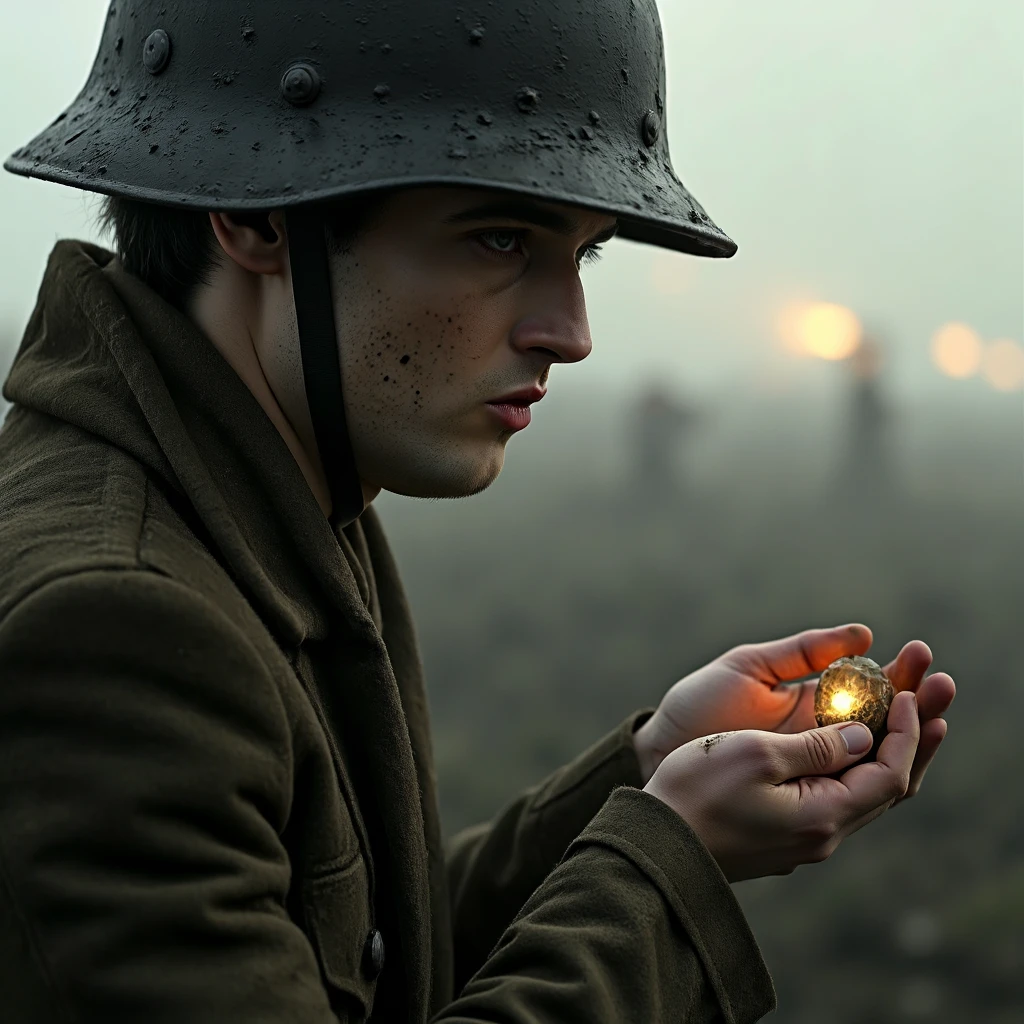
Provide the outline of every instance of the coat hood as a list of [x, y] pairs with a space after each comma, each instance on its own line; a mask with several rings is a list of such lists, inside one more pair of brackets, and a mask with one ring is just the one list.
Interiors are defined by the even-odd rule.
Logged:
[[[373, 630], [370, 589], [351, 546], [358, 531], [332, 529], [280, 433], [233, 368], [186, 316], [125, 271], [119, 260], [103, 248], [84, 242], [60, 241], [50, 256], [36, 305], [2, 393], [9, 402], [65, 422], [113, 444], [153, 472], [166, 495], [197, 532], [229, 562], [234, 577], [266, 617], [292, 642], [322, 638], [328, 629], [324, 587], [347, 586], [367, 630]], [[324, 565], [324, 552], [334, 552], [333, 564]]]

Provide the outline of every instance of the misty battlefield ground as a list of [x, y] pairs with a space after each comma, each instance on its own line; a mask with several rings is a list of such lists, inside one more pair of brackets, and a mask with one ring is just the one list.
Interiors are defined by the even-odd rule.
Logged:
[[791, 876], [742, 883], [736, 888], [777, 985], [781, 1007], [773, 1018], [788, 1024], [875, 1024], [915, 1020], [1001, 1024], [1022, 1019], [1024, 951], [1024, 789], [1020, 784], [1019, 726], [1024, 712], [1019, 656], [1024, 627], [1024, 475], [1019, 402], [891, 410], [879, 437], [859, 436], [853, 398], [838, 407], [797, 400], [724, 403], [659, 451], [644, 440], [635, 409], [613, 406], [604, 429], [594, 428], [593, 401], [553, 410], [509, 451], [507, 471], [490, 492], [467, 502], [423, 502], [383, 495], [379, 503], [406, 578], [425, 658], [439, 763], [442, 807], [449, 832], [495, 813], [504, 801], [574, 755], [637, 707], [656, 704], [671, 683], [738, 643], [764, 640], [809, 628], [863, 620], [875, 633], [871, 656], [884, 664], [908, 639], [924, 639], [935, 654], [931, 671], [948, 671], [959, 685], [948, 736], [918, 796], [847, 840], [827, 863], [803, 867]]

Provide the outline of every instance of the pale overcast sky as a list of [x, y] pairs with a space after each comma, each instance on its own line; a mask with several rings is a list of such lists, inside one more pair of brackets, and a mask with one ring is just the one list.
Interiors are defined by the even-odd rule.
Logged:
[[[797, 298], [834, 302], [852, 307], [891, 346], [891, 383], [910, 398], [949, 385], [929, 363], [929, 337], [945, 321], [966, 320], [985, 338], [1024, 339], [1024, 7], [1018, 0], [704, 0], [661, 0], [669, 55], [669, 125], [676, 170], [715, 220], [740, 244], [732, 261], [699, 260], [620, 242], [610, 245], [604, 263], [587, 271], [596, 353], [571, 374], [576, 384], [600, 389], [656, 375], [693, 390], [776, 383], [784, 391], [825, 372], [784, 352], [774, 329], [779, 309]], [[0, 147], [4, 158], [53, 119], [75, 97], [91, 66], [108, 0], [37, 0], [29, 4], [5, 3], [0, 19]], [[2, 174], [0, 188], [7, 242], [0, 277], [0, 335], [19, 335], [32, 304], [46, 257], [57, 237], [96, 238], [89, 202], [73, 190]], [[959, 383], [988, 401], [1016, 401], [1020, 396], [996, 395], [978, 380]], [[12, 354], [9, 339], [0, 359], [3, 374]]]

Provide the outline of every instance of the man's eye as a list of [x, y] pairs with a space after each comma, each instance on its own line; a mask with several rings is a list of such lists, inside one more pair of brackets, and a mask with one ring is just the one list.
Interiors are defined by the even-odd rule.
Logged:
[[497, 253], [508, 255], [517, 255], [521, 248], [522, 234], [518, 232], [504, 231], [486, 232], [479, 236], [486, 247]]

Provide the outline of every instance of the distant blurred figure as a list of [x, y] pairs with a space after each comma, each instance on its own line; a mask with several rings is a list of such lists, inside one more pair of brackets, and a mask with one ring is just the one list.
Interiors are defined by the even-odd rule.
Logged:
[[871, 336], [864, 338], [859, 348], [850, 358], [851, 380], [846, 428], [843, 435], [844, 439], [839, 461], [839, 475], [841, 480], [853, 479], [885, 488], [892, 488], [897, 482], [894, 421], [891, 410], [885, 398], [882, 377], [883, 358], [881, 345]]
[[629, 423], [629, 443], [630, 473], [633, 483], [649, 496], [679, 496], [687, 482], [681, 478], [679, 456], [686, 439], [690, 436], [702, 417], [695, 407], [669, 392], [662, 384], [652, 383], [637, 397], [631, 408]]

